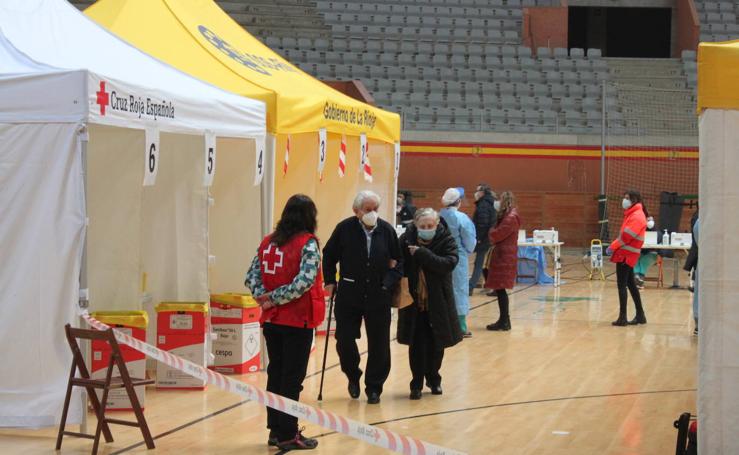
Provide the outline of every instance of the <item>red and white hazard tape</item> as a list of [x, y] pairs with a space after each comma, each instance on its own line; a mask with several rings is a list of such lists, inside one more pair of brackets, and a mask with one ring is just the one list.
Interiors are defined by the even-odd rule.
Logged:
[[[134, 338], [114, 328], [114, 334], [117, 341], [133, 348], [157, 360], [226, 391], [234, 393], [251, 400], [340, 433], [392, 451], [409, 455], [466, 455], [462, 452], [450, 449], [409, 437], [387, 430], [369, 425], [283, 397], [236, 380], [195, 364], [189, 361]], [[110, 327], [95, 319], [85, 311], [80, 314], [91, 326], [98, 330], [106, 330]]]

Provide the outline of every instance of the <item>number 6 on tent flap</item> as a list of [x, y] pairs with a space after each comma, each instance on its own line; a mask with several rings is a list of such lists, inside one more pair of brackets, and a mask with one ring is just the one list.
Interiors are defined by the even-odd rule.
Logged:
[[204, 174], [203, 185], [207, 187], [211, 186], [213, 182], [216, 166], [216, 137], [214, 133], [209, 131], [205, 135], [204, 164]]
[[145, 169], [143, 186], [151, 186], [155, 184], [159, 165], [159, 129], [147, 127], [145, 130], [145, 139], [146, 143], [145, 156]]

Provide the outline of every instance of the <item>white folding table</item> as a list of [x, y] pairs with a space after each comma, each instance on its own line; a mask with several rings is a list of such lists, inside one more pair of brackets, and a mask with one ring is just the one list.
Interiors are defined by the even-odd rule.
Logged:
[[[676, 253], [682, 251], [686, 256], [691, 246], [687, 245], [674, 245], [652, 244], [648, 244], [644, 243], [641, 250], [647, 249], [652, 250], [670, 250]], [[673, 258], [673, 283], [672, 288], [680, 288], [679, 279], [679, 268], [680, 260], [676, 254]]]

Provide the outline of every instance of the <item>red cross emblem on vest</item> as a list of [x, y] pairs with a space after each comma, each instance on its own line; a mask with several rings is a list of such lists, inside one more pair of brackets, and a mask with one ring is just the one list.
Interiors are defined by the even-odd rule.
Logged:
[[265, 251], [264, 250], [262, 264], [264, 268], [264, 273], [272, 275], [276, 274], [277, 269], [283, 267], [283, 258], [284, 254], [278, 247], [270, 243]]

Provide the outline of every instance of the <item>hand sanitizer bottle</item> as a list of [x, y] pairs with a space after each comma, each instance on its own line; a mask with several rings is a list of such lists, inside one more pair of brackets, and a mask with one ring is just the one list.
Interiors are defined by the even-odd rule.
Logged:
[[663, 233], [662, 242], [663, 245], [670, 245], [670, 236], [667, 229], [665, 229]]

